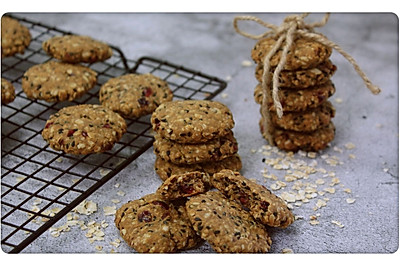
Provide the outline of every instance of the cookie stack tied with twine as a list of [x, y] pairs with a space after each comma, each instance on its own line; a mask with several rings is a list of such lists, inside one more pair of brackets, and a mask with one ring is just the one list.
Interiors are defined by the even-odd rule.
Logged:
[[[373, 94], [377, 94], [381, 91], [377, 86], [373, 85], [351, 56], [344, 51], [336, 44], [321, 34], [314, 31], [314, 27], [321, 27], [325, 25], [330, 17], [327, 13], [320, 22], [305, 24], [304, 19], [309, 14], [293, 15], [286, 17], [282, 25], [278, 26], [265, 22], [256, 17], [250, 16], [240, 16], [235, 18], [233, 24], [236, 31], [244, 36], [258, 41], [252, 51], [252, 58], [258, 64], [256, 70], [256, 78], [260, 82], [255, 89], [254, 96], [257, 103], [261, 105], [261, 111], [260, 129], [263, 136], [271, 145], [275, 145], [282, 150], [291, 151], [303, 150], [308, 151], [316, 151], [324, 149], [334, 139], [335, 128], [331, 120], [336, 111], [328, 99], [336, 91], [331, 79], [337, 68], [329, 59], [333, 49], [343, 55], [351, 64], [364, 81], [366, 86]], [[241, 31], [238, 27], [238, 21], [253, 21], [271, 30], [259, 35], [254, 35]]]
[[241, 169], [242, 166], [240, 158], [237, 154], [238, 150], [238, 145], [233, 133], [234, 121], [231, 111], [223, 103], [206, 100], [188, 100], [184, 101], [177, 101], [162, 103], [153, 113], [151, 119], [152, 126], [155, 133], [155, 140], [153, 144], [154, 152], [157, 156], [155, 164], [155, 170], [163, 181], [173, 175], [196, 171], [212, 174], [226, 168], [237, 171]]

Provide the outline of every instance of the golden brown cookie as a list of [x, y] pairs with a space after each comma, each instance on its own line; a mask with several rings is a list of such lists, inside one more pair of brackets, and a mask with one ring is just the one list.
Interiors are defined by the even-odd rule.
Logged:
[[160, 104], [167, 102], [172, 101], [173, 94], [169, 87], [167, 82], [149, 73], [145, 74], [128, 74], [108, 80], [101, 88], [99, 94], [99, 99], [102, 104], [103, 105], [120, 114], [126, 118], [135, 118], [152, 113]]
[[328, 125], [311, 132], [300, 132], [277, 129], [270, 125], [268, 129], [264, 129], [260, 120], [259, 127], [260, 125], [260, 130], [264, 138], [269, 140], [271, 136], [273, 143], [269, 144], [274, 145], [281, 149], [287, 151], [291, 151], [295, 152], [299, 150], [308, 151], [314, 151], [314, 152], [325, 149], [328, 145], [334, 138], [335, 134], [335, 126], [331, 121]]
[[217, 139], [214, 139], [204, 143], [194, 144], [182, 144], [163, 138], [158, 133], [155, 137], [155, 140], [153, 144], [155, 154], [165, 160], [177, 164], [194, 164], [219, 161], [232, 156], [238, 152], [238, 144], [232, 132], [227, 135]]
[[49, 143], [50, 147], [56, 150], [60, 150], [72, 154], [85, 154], [98, 153], [110, 150], [126, 131], [126, 124], [124, 119], [119, 115], [100, 105], [83, 104], [65, 107], [60, 110], [56, 113], [51, 115], [47, 121], [42, 133], [43, 138]]
[[112, 50], [107, 44], [97, 40], [95, 40], [88, 36], [72, 35], [66, 35], [62, 36], [56, 36], [51, 38], [47, 40], [42, 43], [42, 47], [44, 51], [51, 56], [64, 62], [71, 63], [92, 63], [100, 61], [104, 61], [112, 56]]
[[76, 64], [71, 64], [55, 61], [48, 61], [48, 62], [36, 65], [28, 69], [24, 74], [22, 80], [22, 88], [28, 98], [44, 100], [50, 102], [72, 101], [75, 99], [80, 97], [95, 86], [97, 79], [97, 73], [89, 68], [87, 67]]
[[13, 102], [15, 98], [15, 90], [14, 86], [10, 82], [3, 78], [1, 78], [1, 100], [2, 104], [7, 104]]
[[[309, 69], [303, 69], [292, 71], [285, 70], [280, 72], [279, 79], [279, 86], [283, 88], [302, 89], [306, 88], [320, 85], [325, 83], [329, 81], [335, 72], [337, 68], [330, 60], [328, 60], [313, 68]], [[257, 66], [255, 75], [257, 80], [261, 83], [262, 82], [263, 68], [263, 64], [258, 64]], [[270, 80], [272, 80], [273, 72], [271, 72], [270, 76]]]
[[191, 172], [187, 172], [182, 174], [173, 175], [165, 180], [161, 186], [157, 189], [156, 193], [160, 195], [160, 197], [166, 200], [170, 200], [170, 201], [187, 197], [206, 192], [211, 188], [210, 184], [209, 175], [206, 173], [198, 171]]
[[204, 172], [211, 175], [223, 169], [230, 169], [236, 171], [240, 171], [242, 167], [242, 163], [239, 155], [236, 154], [232, 156], [217, 162], [207, 162], [199, 164], [193, 164], [189, 165], [185, 164], [174, 164], [161, 158], [157, 156], [155, 163], [155, 170], [162, 180], [166, 180], [169, 176], [183, 174], [188, 172], [199, 171]]
[[255, 219], [236, 202], [228, 199], [220, 191], [210, 191], [191, 197], [186, 203], [186, 209], [190, 220], [194, 229], [200, 237], [207, 241], [216, 252], [221, 253], [262, 253], [270, 251], [272, 241], [266, 230], [265, 226], [255, 221]]
[[[334, 85], [330, 80], [327, 83], [317, 86], [304, 89], [293, 90], [291, 89], [280, 88], [278, 93], [280, 101], [282, 105], [283, 111], [294, 112], [304, 111], [311, 108], [315, 108], [319, 106], [335, 93], [336, 90]], [[257, 104], [262, 104], [263, 92], [261, 85], [262, 84], [258, 84], [254, 91], [254, 98]], [[276, 111], [271, 97], [270, 101], [268, 102], [269, 110], [272, 111]]]
[[[293, 43], [287, 55], [286, 59], [286, 63], [283, 68], [286, 70], [309, 69], [317, 66], [326, 61], [330, 56], [332, 52], [331, 48], [320, 43], [316, 41], [311, 40], [302, 38], [297, 38]], [[270, 37], [259, 40], [254, 47], [251, 52], [252, 59], [258, 64], [263, 63], [264, 59], [269, 52], [273, 47], [276, 42], [276, 38]], [[284, 44], [284, 42], [276, 53], [272, 56], [270, 60], [270, 64], [271, 68], [275, 68], [278, 64], [281, 57]]]
[[307, 132], [314, 131], [320, 128], [329, 124], [331, 120], [335, 115], [335, 109], [329, 101], [326, 101], [319, 106], [302, 112], [285, 112], [281, 118], [278, 118], [276, 112], [271, 112], [271, 121], [276, 127], [287, 130], [291, 130], [299, 132]]
[[166, 201], [156, 194], [149, 194], [139, 199], [128, 202], [118, 209], [115, 216], [115, 225], [120, 231], [121, 236], [127, 243], [130, 246], [140, 253], [169, 253], [191, 248], [197, 245], [201, 241], [192, 228], [184, 205], [177, 205], [170, 202]]
[[211, 184], [223, 193], [226, 197], [239, 203], [246, 209], [248, 209], [252, 216], [258, 221], [268, 226], [285, 228], [294, 222], [294, 216], [287, 206], [285, 202], [270, 191], [265, 187], [240, 175], [240, 173], [229, 170], [223, 170], [211, 176]]
[[229, 133], [234, 126], [234, 122], [231, 111], [229, 110], [227, 106], [221, 103], [207, 100], [188, 100], [184, 101], [177, 101], [165, 103], [159, 106], [154, 112], [151, 119], [152, 126], [154, 131], [164, 138], [181, 143], [197, 143], [206, 142], [212, 139], [221, 137]]
[[29, 45], [31, 41], [31, 35], [28, 28], [24, 26], [17, 20], [6, 16], [2, 16], [1, 21], [1, 58], [12, 56], [17, 53], [23, 54], [25, 50]]

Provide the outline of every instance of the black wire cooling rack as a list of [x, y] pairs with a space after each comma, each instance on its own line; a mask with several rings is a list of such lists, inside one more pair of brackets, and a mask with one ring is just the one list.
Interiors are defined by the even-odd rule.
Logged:
[[23, 18], [12, 16], [29, 29], [33, 39], [25, 53], [2, 59], [2, 77], [12, 82], [16, 90], [16, 98], [13, 103], [1, 106], [1, 232], [2, 238], [1, 242], [3, 251], [9, 253], [18, 253], [105, 183], [152, 146], [153, 139], [149, 115], [136, 119], [127, 119], [128, 130], [121, 140], [109, 151], [99, 154], [76, 156], [52, 150], [42, 138], [41, 132], [49, 116], [66, 106], [77, 104], [98, 104], [98, 93], [100, 86], [110, 78], [129, 73], [151, 73], [167, 81], [174, 94], [174, 99], [212, 99], [226, 87], [226, 83], [220, 79], [177, 65], [150, 57], [143, 57], [135, 61], [126, 59], [121, 50], [113, 46], [113, 56], [104, 62], [87, 65], [98, 73], [98, 80], [95, 88], [80, 98], [72, 102], [54, 103], [28, 99], [21, 88], [21, 79], [25, 71], [34, 65], [46, 62], [51, 59], [41, 48], [42, 41], [55, 36], [73, 33], [65, 31]]

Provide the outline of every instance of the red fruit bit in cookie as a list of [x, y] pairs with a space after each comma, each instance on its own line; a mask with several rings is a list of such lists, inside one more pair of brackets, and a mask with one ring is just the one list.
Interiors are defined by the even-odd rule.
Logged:
[[107, 123], [103, 125], [103, 128], [111, 128], [110, 124]]
[[169, 208], [168, 204], [164, 202], [160, 201], [155, 201], [151, 203], [154, 205], [158, 205], [162, 207], [166, 210], [170, 209]]
[[82, 133], [81, 133], [83, 137], [88, 137], [88, 135], [86, 131], [82, 131]]
[[138, 215], [138, 218], [139, 222], [150, 222], [152, 218], [152, 216], [150, 212], [146, 210], [144, 211]]
[[67, 137], [71, 137], [74, 133], [76, 130], [74, 129], [70, 129], [67, 134]]
[[178, 188], [182, 193], [188, 194], [192, 194], [194, 191], [193, 185], [183, 184], [181, 185], [179, 185]]
[[261, 201], [260, 204], [261, 209], [265, 210], [263, 211], [268, 211], [268, 208], [270, 204], [269, 203], [265, 201]]
[[50, 122], [46, 124], [45, 127], [46, 129], [50, 127], [52, 124], [53, 126], [53, 122]]
[[153, 93], [151, 88], [150, 87], [146, 87], [146, 89], [145, 87], [142, 93], [143, 96], [148, 97], [152, 95], [152, 93]]
[[246, 194], [242, 193], [240, 193], [239, 196], [239, 200], [242, 205], [246, 205], [248, 202], [248, 196]]

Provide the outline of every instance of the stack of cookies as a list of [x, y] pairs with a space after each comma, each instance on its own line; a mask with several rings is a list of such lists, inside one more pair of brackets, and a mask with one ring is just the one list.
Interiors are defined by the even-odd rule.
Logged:
[[[307, 151], [316, 151], [324, 149], [333, 139], [335, 134], [335, 128], [331, 120], [335, 114], [335, 109], [327, 99], [335, 93], [335, 87], [331, 80], [332, 75], [336, 72], [336, 67], [329, 59], [332, 52], [331, 48], [315, 41], [301, 38], [295, 40], [287, 55], [285, 64], [279, 76], [279, 97], [283, 110], [283, 115], [280, 119], [276, 113], [276, 109], [272, 100], [272, 83], [268, 84], [268, 90], [271, 94], [266, 96], [267, 102], [263, 103], [263, 90], [262, 85], [264, 59], [275, 44], [276, 39], [269, 37], [257, 42], [251, 53], [252, 58], [257, 65], [255, 75], [259, 82], [254, 91], [255, 102], [269, 110], [267, 114], [261, 111], [262, 117], [260, 123], [260, 128], [263, 135], [270, 143], [283, 150], [292, 151], [302, 150]], [[282, 55], [282, 47], [270, 59], [270, 80], [272, 81], [273, 72], [278, 64]]]
[[153, 146], [154, 152], [157, 156], [155, 164], [155, 168], [161, 179], [165, 180], [172, 175], [177, 174], [194, 171], [198, 171], [212, 174], [226, 168], [238, 171], [242, 167], [240, 158], [237, 154], [238, 150], [238, 145], [233, 133], [234, 121], [231, 111], [222, 103], [205, 100], [187, 100], [185, 101], [176, 101], [163, 103], [153, 112], [151, 120], [152, 126], [156, 134]]

